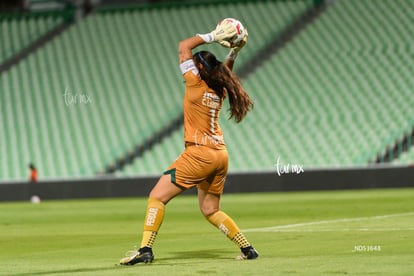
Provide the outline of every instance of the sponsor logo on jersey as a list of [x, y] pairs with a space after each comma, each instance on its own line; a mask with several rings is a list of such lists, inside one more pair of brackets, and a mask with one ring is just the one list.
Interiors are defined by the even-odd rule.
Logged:
[[205, 91], [203, 95], [202, 101], [202, 105], [206, 106], [210, 108], [217, 109], [220, 107], [221, 101], [220, 97], [212, 93]]

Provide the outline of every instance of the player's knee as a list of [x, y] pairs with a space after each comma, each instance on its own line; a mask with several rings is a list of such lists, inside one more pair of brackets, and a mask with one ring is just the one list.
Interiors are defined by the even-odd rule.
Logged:
[[203, 216], [208, 217], [215, 213], [219, 211], [219, 208], [215, 206], [200, 206], [200, 210], [203, 215]]

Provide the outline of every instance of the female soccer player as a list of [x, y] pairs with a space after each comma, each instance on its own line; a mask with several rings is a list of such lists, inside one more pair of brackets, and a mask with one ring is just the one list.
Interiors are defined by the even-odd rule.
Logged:
[[224, 63], [218, 61], [212, 53], [205, 51], [197, 52], [193, 55], [192, 50], [198, 46], [207, 43], [216, 42], [226, 47], [230, 46], [228, 40], [234, 36], [236, 32], [235, 28], [229, 23], [224, 23], [208, 34], [199, 34], [181, 41], [178, 48], [180, 67], [186, 83], [186, 87], [184, 99], [184, 130], [185, 150], [171, 165], [164, 173], [150, 193], [145, 218], [141, 246], [139, 250], [130, 252], [129, 256], [120, 260], [121, 265], [133, 265], [141, 262], [145, 263], [153, 261], [154, 257], [152, 250], [155, 239], [163, 220], [165, 205], [173, 198], [186, 190], [197, 186], [200, 210], [207, 220], [223, 232], [227, 237], [238, 245], [242, 253], [239, 259], [254, 259], [258, 257], [258, 253], [245, 238], [236, 224], [227, 214], [220, 210], [220, 197], [223, 192], [224, 184], [228, 167], [228, 155], [218, 120], [223, 101], [227, 96], [230, 104], [230, 117], [239, 123], [253, 106], [252, 100], [241, 85], [237, 77], [231, 72], [235, 59], [247, 40], [247, 35], [241, 45], [231, 49]]

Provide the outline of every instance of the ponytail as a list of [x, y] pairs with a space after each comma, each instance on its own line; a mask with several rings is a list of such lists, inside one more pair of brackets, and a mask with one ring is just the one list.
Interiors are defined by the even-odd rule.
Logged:
[[250, 97], [241, 84], [237, 76], [226, 66], [222, 62], [218, 61], [212, 53], [206, 51], [202, 51], [195, 54], [197, 62], [198, 62], [204, 65], [200, 72], [201, 79], [205, 81], [207, 85], [217, 93], [220, 98], [228, 96], [230, 107], [230, 114], [229, 119], [234, 119], [236, 123], [241, 122], [246, 115], [253, 107], [253, 102]]

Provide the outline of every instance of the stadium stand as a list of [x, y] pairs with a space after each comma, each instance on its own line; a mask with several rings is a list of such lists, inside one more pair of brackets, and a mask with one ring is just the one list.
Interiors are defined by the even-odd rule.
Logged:
[[[256, 109], [246, 121], [245, 128], [254, 128], [257, 122], [263, 121], [252, 136], [234, 135], [236, 137], [244, 137], [238, 142], [234, 142], [233, 138], [228, 139], [229, 148], [236, 152], [239, 148], [249, 148], [249, 142], [243, 144], [243, 140], [264, 142], [253, 147], [265, 154], [255, 162], [257, 169], [273, 164], [268, 152], [274, 154], [273, 161], [278, 157], [290, 163], [298, 162], [308, 168], [365, 165], [386, 147], [403, 138], [405, 133], [413, 129], [412, 122], [414, 100], [411, 89], [413, 80], [411, 76], [413, 60], [412, 29], [409, 25], [401, 24], [412, 16], [414, 8], [405, 1], [382, 1], [376, 4], [369, 1], [335, 1], [317, 21], [306, 29], [273, 58], [246, 80], [246, 87], [256, 95], [256, 106], [261, 106], [260, 110]], [[235, 167], [249, 170], [251, 166], [243, 166], [247, 156], [240, 155], [240, 159], [233, 162]], [[229, 125], [229, 133], [237, 133], [237, 128]], [[269, 125], [267, 129], [262, 125]]]
[[65, 12], [44, 12], [42, 13], [37, 13], [28, 15], [10, 14], [12, 15], [4, 14], [0, 15], [0, 64], [10, 58], [29, 45], [41, 36], [50, 31], [66, 20], [69, 15]]
[[[235, 3], [218, 6], [205, 6], [200, 14], [200, 6], [196, 6], [185, 9], [185, 14], [193, 25], [186, 27], [191, 30], [180, 37], [186, 37], [199, 31], [205, 29], [206, 24], [212, 21], [211, 18], [216, 18], [218, 20], [225, 17], [234, 17], [243, 18], [244, 25], [254, 29], [258, 29], [258, 32], [249, 37], [249, 43], [255, 43], [257, 47], [253, 48], [246, 47], [245, 52], [238, 60], [238, 64], [245, 64], [254, 54], [268, 43], [272, 36], [277, 36], [287, 25], [291, 23], [310, 6], [308, 1], [294, 1], [281, 2], [263, 1], [265, 2], [239, 3]], [[178, 133], [174, 133], [173, 136], [162, 141], [162, 145], [157, 145], [153, 152], [147, 153], [140, 159], [136, 160], [134, 165], [128, 167], [122, 172], [116, 173], [119, 175], [154, 174], [158, 174], [173, 160], [179, 155], [183, 148], [183, 142], [182, 140], [183, 132], [181, 127]], [[228, 50], [218, 47], [205, 46], [198, 49], [213, 50], [219, 58], [224, 58]], [[178, 23], [183, 15], [183, 9], [176, 13]], [[269, 18], [270, 22], [263, 23], [262, 18]], [[281, 15], [276, 18], [271, 15], [277, 12]], [[254, 14], [246, 13], [246, 11], [256, 10]], [[151, 167], [147, 164], [153, 164]]]
[[[152, 9], [139, 9], [116, 11], [100, 11], [75, 24], [58, 37], [0, 76], [1, 90], [1, 119], [4, 124], [0, 139], [6, 142], [1, 144], [1, 152], [8, 152], [1, 157], [0, 179], [25, 179], [27, 174], [27, 164], [32, 161], [39, 169], [39, 178], [83, 177], [92, 176], [113, 160], [131, 150], [134, 146], [156, 132], [181, 112], [183, 85], [177, 64], [176, 49], [178, 41], [197, 32], [208, 32], [212, 27], [210, 22], [218, 22], [221, 18], [229, 16], [242, 18], [246, 26], [259, 30], [251, 38], [257, 48], [264, 46], [270, 33], [274, 35], [307, 7], [309, 1], [276, 2], [265, 1], [254, 4], [249, 2], [218, 5], [163, 7]], [[150, 173], [158, 169], [165, 154], [153, 154], [155, 160], [145, 165], [152, 167], [141, 172]], [[258, 49], [246, 47], [246, 59]], [[176, 132], [171, 139], [178, 137], [183, 134]], [[254, 7], [255, 13], [246, 12]], [[263, 18], [268, 20], [264, 25]]]
[[[248, 171], [273, 170], [279, 159], [280, 164], [301, 164], [307, 169], [330, 167], [342, 167], [365, 166], [379, 154], [404, 138], [404, 134], [413, 130], [412, 118], [414, 102], [411, 89], [413, 82], [412, 73], [413, 55], [412, 34], [413, 30], [407, 22], [412, 18], [414, 8], [409, 1], [384, 1], [380, 3], [353, 0], [349, 1], [335, 1], [320, 18], [301, 33], [290, 43], [244, 81], [246, 87], [254, 98], [256, 108], [245, 120], [240, 127], [223, 119], [222, 123], [230, 155], [230, 171]], [[138, 171], [145, 163], [138, 161], [135, 170]], [[166, 140], [163, 148], [171, 146], [172, 142]], [[164, 168], [159, 166], [158, 172]]]
[[[4, 122], [0, 134], [0, 163], [0, 180], [21, 180], [27, 177], [27, 164], [32, 161], [39, 170], [39, 178], [90, 177], [160, 131], [181, 113], [183, 85], [177, 63], [176, 45], [180, 39], [212, 28], [211, 23], [226, 17], [239, 17], [250, 31], [249, 42], [237, 62], [236, 69], [248, 66], [249, 61], [287, 26], [296, 20], [313, 1], [249, 1], [210, 5], [162, 6], [155, 8], [119, 9], [103, 9], [78, 22], [27, 58], [0, 75], [0, 121]], [[255, 108], [239, 126], [229, 120], [223, 111], [221, 122], [230, 154], [230, 171], [260, 171], [274, 170], [275, 164], [301, 164], [306, 169], [329, 167], [365, 166], [386, 150], [402, 140], [413, 128], [414, 100], [411, 89], [414, 85], [413, 73], [413, 30], [410, 24], [414, 14], [414, 7], [408, 0], [363, 1], [334, 1], [320, 17], [242, 81], [255, 101]], [[139, 159], [115, 174], [121, 176], [159, 174], [183, 150], [182, 127], [168, 137], [159, 141]], [[8, 30], [2, 50], [3, 58], [18, 50], [23, 42], [10, 51], [9, 27], [2, 27]], [[223, 59], [227, 50], [213, 45], [204, 46]], [[406, 163], [411, 157], [410, 151], [399, 160]]]
[[411, 147], [408, 151], [402, 152], [398, 159], [394, 159], [393, 163], [399, 165], [414, 165], [414, 147]]

